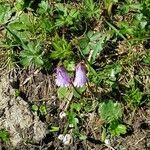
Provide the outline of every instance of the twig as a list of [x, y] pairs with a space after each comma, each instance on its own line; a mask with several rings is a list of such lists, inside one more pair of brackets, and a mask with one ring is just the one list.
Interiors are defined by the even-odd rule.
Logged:
[[69, 108], [70, 103], [72, 99], [71, 98], [68, 102], [67, 100], [67, 103], [64, 109], [64, 112], [67, 111], [68, 107]]
[[144, 137], [143, 137], [134, 144], [134, 146], [135, 146], [144, 139], [145, 139], [146, 135], [146, 133]]
[[28, 82], [31, 78], [39, 72], [39, 70], [37, 70], [27, 78], [25, 80], [20, 86], [22, 86]]
[[112, 146], [105, 144], [104, 145], [112, 150], [115, 150]]

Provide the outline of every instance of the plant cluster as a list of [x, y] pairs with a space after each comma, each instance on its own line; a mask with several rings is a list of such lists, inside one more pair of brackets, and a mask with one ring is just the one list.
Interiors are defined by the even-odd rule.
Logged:
[[[150, 60], [149, 42], [150, 36], [150, 5], [149, 0], [127, 0], [123, 1], [113, 0], [84, 0], [78, 1], [65, 0], [67, 1], [59, 0], [50, 1], [48, 0], [42, 0], [37, 2], [30, 0], [17, 0], [14, 2], [9, 2], [1, 0], [0, 5], [0, 50], [3, 49], [6, 53], [5, 67], [11, 68], [14, 67], [26, 68], [31, 66], [51, 73], [56, 67], [56, 85], [60, 86], [57, 90], [57, 96], [60, 101], [67, 101], [69, 105], [64, 111], [67, 118], [67, 126], [64, 130], [65, 134], [72, 128], [73, 135], [81, 140], [85, 140], [87, 136], [85, 132], [84, 125], [86, 119], [86, 114], [95, 113], [103, 122], [99, 127], [102, 135], [101, 140], [104, 141], [109, 136], [118, 136], [127, 133], [127, 127], [123, 121], [125, 107], [132, 111], [138, 109], [138, 107], [148, 101], [149, 87], [149, 79], [146, 80], [150, 74], [149, 70]], [[48, 113], [45, 104], [40, 105], [42, 106], [32, 105], [32, 110], [38, 112], [45, 117]], [[10, 136], [3, 130], [0, 133], [0, 137], [4, 142]], [[50, 129], [50, 132], [58, 132], [60, 128], [55, 126]], [[81, 64], [81, 60], [84, 60], [87, 68], [87, 72]], [[76, 71], [74, 81], [68, 76], [73, 74], [73, 71]], [[64, 67], [58, 65], [60, 62]], [[17, 91], [16, 96], [20, 95]]]

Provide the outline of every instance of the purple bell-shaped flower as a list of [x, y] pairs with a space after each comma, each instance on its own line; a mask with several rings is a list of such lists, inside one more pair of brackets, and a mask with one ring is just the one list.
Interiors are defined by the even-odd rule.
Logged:
[[56, 80], [55, 81], [57, 86], [64, 87], [66, 87], [70, 85], [71, 81], [69, 76], [66, 70], [63, 66], [58, 66], [56, 69]]
[[75, 78], [73, 84], [75, 87], [80, 87], [84, 86], [87, 82], [88, 80], [87, 79], [86, 72], [86, 68], [84, 63], [82, 62], [80, 62], [76, 67], [76, 69]]

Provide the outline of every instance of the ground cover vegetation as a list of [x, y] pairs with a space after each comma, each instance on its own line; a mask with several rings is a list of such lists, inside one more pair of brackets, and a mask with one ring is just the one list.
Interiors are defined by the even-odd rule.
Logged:
[[[29, 106], [31, 113], [36, 114], [46, 127], [46, 132], [44, 137], [38, 142], [24, 138], [21, 144], [25, 146], [17, 149], [35, 148], [58, 149], [114, 149], [118, 150], [125, 149], [140, 149], [146, 150], [150, 146], [148, 133], [150, 133], [150, 112], [149, 108], [150, 104], [150, 69], [150, 0], [56, 0], [0, 0], [0, 74], [1, 78], [7, 75], [9, 79], [9, 83], [15, 91], [14, 95], [16, 98], [21, 97]], [[1, 144], [4, 149], [13, 149], [11, 141], [11, 135], [10, 130], [0, 125], [0, 136]], [[135, 130], [140, 139], [134, 137]], [[4, 116], [2, 112], [0, 116]]]

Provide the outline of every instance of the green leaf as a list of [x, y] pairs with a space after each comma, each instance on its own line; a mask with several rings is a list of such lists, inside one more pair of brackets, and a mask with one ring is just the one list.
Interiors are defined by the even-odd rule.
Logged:
[[87, 138], [87, 136], [82, 134], [80, 134], [78, 135], [80, 140], [86, 140]]
[[120, 124], [116, 121], [115, 121], [111, 123], [108, 129], [109, 129], [110, 132], [112, 136], [120, 136], [122, 134], [126, 134], [127, 130], [126, 126], [122, 124]]
[[38, 66], [42, 66], [44, 63], [41, 56], [37, 56], [36, 58], [35, 56], [33, 63], [37, 65]]
[[118, 34], [122, 39], [126, 40], [126, 38], [124, 36], [117, 28], [107, 21], [104, 21]]
[[103, 68], [104, 69], [100, 71], [95, 74], [96, 73], [90, 73], [89, 75], [89, 79], [94, 83], [98, 85], [100, 85], [102, 83], [106, 86], [112, 88], [118, 87], [117, 86], [117, 81], [116, 83], [118, 75], [122, 70], [122, 66], [118, 63], [113, 63], [115, 64], [107, 65]]
[[13, 30], [27, 30], [28, 28], [24, 23], [20, 22], [14, 22], [9, 24], [9, 28], [11, 28]]
[[66, 87], [59, 87], [57, 90], [57, 94], [59, 99], [60, 99], [64, 98], [68, 90], [68, 88]]
[[52, 45], [55, 50], [55, 51], [52, 52], [50, 57], [53, 59], [59, 59], [61, 60], [66, 59], [71, 57], [73, 53], [71, 49], [71, 43], [69, 43], [63, 38], [65, 37], [61, 38], [56, 34], [56, 35], [52, 40]]
[[79, 11], [76, 9], [71, 9], [70, 13], [69, 14], [72, 18], [71, 19], [77, 18], [78, 14], [79, 16]]
[[79, 18], [78, 20], [79, 16], [79, 10], [72, 6], [70, 9], [69, 5], [63, 5], [59, 3], [60, 4], [56, 4], [57, 9], [59, 14], [57, 20], [56, 18], [55, 26], [57, 27], [61, 27], [65, 25], [65, 26], [72, 25], [74, 24], [72, 23], [78, 22]]
[[21, 61], [21, 62], [24, 66], [28, 66], [32, 64], [36, 65], [37, 67], [41, 67], [44, 63], [42, 57], [42, 53], [40, 44], [35, 42], [35, 43], [33, 42], [32, 42], [28, 43], [29, 44], [23, 46], [24, 50], [20, 53]]
[[10, 5], [2, 3], [0, 3], [0, 25], [3, 24], [5, 24], [8, 20], [10, 17], [12, 12], [11, 11]]
[[94, 32], [96, 33], [92, 32], [91, 35], [87, 35], [90, 39], [90, 41], [94, 41], [99, 40], [100, 36], [101, 38], [101, 33], [99, 32]]
[[70, 72], [71, 71], [72, 73], [75, 69], [75, 62], [72, 60], [65, 60], [63, 64], [65, 65], [63, 66], [67, 69], [66, 70]]
[[2, 129], [0, 131], [0, 140], [4, 141], [2, 142], [7, 142], [8, 141], [10, 136], [9, 135], [9, 134], [6, 130]]
[[55, 6], [58, 11], [63, 12], [66, 17], [67, 14], [67, 9], [66, 5], [64, 5], [61, 3], [56, 3]]
[[145, 56], [143, 60], [144, 64], [149, 65], [150, 65], [150, 52], [146, 55]]
[[136, 107], [140, 105], [143, 95], [143, 93], [139, 90], [141, 89], [137, 88], [132, 87], [132, 88], [126, 91], [124, 98], [128, 103], [130, 105]]
[[71, 111], [69, 112], [68, 113], [68, 118], [69, 124], [73, 125], [73, 127], [77, 127], [77, 125], [79, 122], [78, 118], [76, 118], [77, 114], [75, 112]]
[[39, 11], [38, 9], [39, 14], [43, 14], [47, 13], [48, 9], [50, 9], [50, 5], [49, 5], [48, 1], [41, 1], [41, 3], [39, 5]]
[[73, 95], [73, 91], [71, 87], [70, 88], [68, 87], [59, 87], [57, 90], [57, 95], [59, 99], [62, 99], [67, 101], [72, 99]]
[[32, 109], [31, 107], [32, 111], [36, 112], [37, 110], [38, 112], [38, 106], [36, 105], [32, 105]]
[[90, 58], [90, 62], [93, 63], [94, 63], [98, 54], [100, 54], [103, 49], [104, 46], [107, 40], [109, 40], [108, 36], [109, 37], [107, 34], [104, 34], [99, 32], [89, 31], [86, 36], [79, 40], [79, 45], [81, 49], [81, 50], [85, 55], [89, 54]]
[[41, 21], [41, 27], [46, 31], [50, 32], [53, 28], [53, 24], [49, 19], [45, 18], [44, 17]]
[[[29, 38], [35, 34], [37, 26], [39, 26], [39, 23], [37, 23], [37, 17], [35, 16], [31, 13], [26, 13], [22, 12], [18, 17], [16, 14], [14, 21], [10, 22], [7, 27], [13, 32], [15, 32], [18, 36], [23, 33], [29, 32], [30, 34]], [[40, 22], [39, 19], [38, 22]], [[29, 42], [29, 39], [28, 40]]]
[[84, 5], [83, 10], [83, 14], [86, 18], [87, 19], [91, 19], [96, 18], [97, 20], [100, 16], [101, 11], [100, 10], [100, 6], [99, 6], [92, 0], [84, 0], [83, 3], [83, 7]]
[[13, 31], [13, 30], [6, 27], [5, 27], [10, 34], [15, 38], [16, 42], [22, 46], [26, 46], [25, 45], [23, 41], [16, 33], [16, 32]]
[[16, 97], [20, 96], [20, 90], [19, 89], [15, 89], [15, 95]]
[[71, 109], [72, 111], [75, 110], [79, 112], [81, 108], [81, 104], [79, 103], [74, 103], [72, 104], [71, 105]]
[[89, 42], [88, 38], [82, 38], [81, 40], [80, 38], [79, 44], [80, 48], [85, 49], [87, 46]]
[[122, 117], [123, 112], [122, 111], [121, 106], [118, 102], [114, 102], [111, 100], [104, 102], [99, 104], [99, 107], [98, 112], [102, 119], [103, 119], [108, 123], [118, 119]]
[[73, 90], [73, 94], [76, 98], [80, 98], [82, 94], [86, 89], [86, 86], [82, 86], [84, 87], [77, 88]]
[[50, 127], [52, 128], [48, 130], [51, 132], [58, 132], [59, 131], [59, 127]]
[[30, 65], [32, 61], [32, 57], [26, 57], [28, 58], [23, 57], [25, 58], [22, 57], [21, 61], [20, 61], [23, 66], [29, 66]]
[[47, 115], [48, 112], [47, 111], [46, 105], [42, 104], [39, 109], [39, 110], [42, 116], [43, 115]]
[[[15, 7], [17, 11], [22, 11], [20, 10], [24, 9], [24, 0], [16, 0]], [[26, 3], [25, 2], [25, 4], [26, 4]]]
[[103, 46], [105, 37], [102, 37], [100, 41], [93, 47], [92, 60], [94, 62], [98, 53], [99, 53], [103, 50]]

